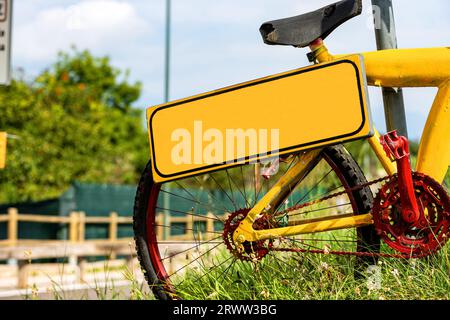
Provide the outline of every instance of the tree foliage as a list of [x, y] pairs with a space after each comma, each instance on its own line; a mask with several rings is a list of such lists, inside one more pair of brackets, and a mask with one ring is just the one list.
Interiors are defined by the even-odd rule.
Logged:
[[139, 98], [141, 87], [140, 83], [129, 84], [128, 75], [111, 66], [109, 59], [93, 57], [88, 51], [74, 51], [59, 54], [57, 62], [38, 76], [30, 83], [22, 81], [13, 81], [10, 87], [0, 87], [0, 130], [16, 135], [21, 139], [8, 141], [7, 168], [0, 172], [0, 202], [5, 202], [43, 199], [60, 195], [74, 180], [89, 182], [106, 183], [135, 183], [148, 157], [146, 134], [142, 124], [141, 111], [131, 107], [132, 103]]

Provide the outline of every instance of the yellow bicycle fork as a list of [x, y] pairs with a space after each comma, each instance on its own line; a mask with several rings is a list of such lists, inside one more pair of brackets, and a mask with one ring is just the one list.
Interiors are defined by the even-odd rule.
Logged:
[[[450, 150], [449, 146], [450, 134], [450, 48], [434, 48], [428, 49], [389, 50], [368, 53], [364, 53], [365, 66], [369, 85], [389, 87], [437, 87], [439, 90], [430, 112], [421, 141], [417, 160], [416, 171], [429, 175], [437, 181], [443, 181], [450, 164]], [[274, 208], [274, 204], [285, 198], [290, 191], [292, 186], [303, 178], [317, 163], [320, 158], [321, 150], [309, 150], [298, 156], [297, 162], [250, 211], [233, 234], [233, 240], [238, 244], [247, 241], [254, 241], [289, 236], [365, 226], [374, 223], [370, 213], [333, 218], [323, 218], [299, 224], [293, 223], [286, 227], [262, 230], [254, 230], [253, 223], [260, 214], [270, 214]], [[380, 143], [378, 133], [375, 129], [375, 134], [368, 141], [387, 173], [392, 176], [396, 171], [396, 166], [387, 156]], [[310, 47], [319, 63], [328, 62], [344, 56], [332, 56], [321, 40]]]

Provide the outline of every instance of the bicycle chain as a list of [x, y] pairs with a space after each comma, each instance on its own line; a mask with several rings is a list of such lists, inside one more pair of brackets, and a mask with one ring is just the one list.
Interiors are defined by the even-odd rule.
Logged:
[[389, 175], [357, 186], [350, 188], [346, 189], [343, 191], [339, 192], [314, 200], [291, 207], [277, 213], [277, 216], [282, 215], [288, 214], [290, 212], [302, 209], [303, 208], [309, 206], [328, 200], [345, 194], [349, 192], [352, 192], [360, 190], [364, 188], [381, 182], [388, 181], [388, 180], [396, 177], [396, 175]]
[[[286, 209], [277, 213], [276, 217], [279, 216], [284, 216], [291, 212], [296, 211], [309, 206], [334, 198], [338, 197], [347, 193], [357, 191], [370, 186], [381, 182], [385, 182], [396, 178], [396, 175], [390, 175], [350, 188], [346, 189], [343, 191], [334, 193], [327, 196], [294, 206]], [[279, 248], [273, 247], [269, 249], [273, 251], [292, 252], [319, 254], [342, 255], [348, 255], [362, 257], [369, 257], [400, 258], [410, 258], [404, 255], [398, 254], [392, 254], [369, 252], [338, 251], [329, 250], [325, 249], [321, 250], [317, 250], [294, 248]]]

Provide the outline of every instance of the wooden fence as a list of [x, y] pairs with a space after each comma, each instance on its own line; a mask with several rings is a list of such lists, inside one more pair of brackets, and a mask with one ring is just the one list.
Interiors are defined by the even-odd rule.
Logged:
[[[119, 225], [129, 225], [133, 224], [132, 217], [122, 217], [112, 211], [108, 217], [88, 216], [83, 212], [73, 212], [68, 216], [53, 216], [19, 213], [17, 209], [11, 207], [6, 214], [0, 215], [0, 224], [6, 224], [6, 239], [0, 239], [0, 261], [8, 261], [8, 265], [0, 264], [0, 268], [14, 271], [17, 279], [9, 279], [2, 270], [0, 277], [0, 289], [2, 286], [2, 282], [9, 281], [24, 289], [30, 283], [29, 276], [38, 271], [55, 269], [59, 264], [52, 263], [44, 264], [31, 264], [31, 260], [67, 258], [69, 267], [75, 270], [81, 270], [81, 278], [85, 277], [84, 266], [87, 257], [98, 256], [106, 256], [109, 261], [113, 261], [119, 256], [125, 257], [126, 265], [132, 265], [136, 255], [133, 238], [118, 238], [118, 231]], [[199, 239], [211, 239], [218, 236], [214, 228], [215, 215], [209, 214], [202, 216], [165, 216], [161, 213], [157, 215], [156, 222], [158, 238], [162, 239], [165, 229], [172, 227], [176, 229], [184, 231], [177, 235], [171, 235], [167, 232], [168, 237], [161, 242], [162, 251], [166, 253], [183, 251], [190, 247]], [[68, 230], [67, 239], [45, 239], [41, 240], [31, 239], [19, 239], [20, 222], [55, 224], [66, 225]], [[103, 224], [108, 226], [108, 237], [104, 239], [86, 239], [86, 227], [90, 224]], [[195, 224], [203, 224], [203, 233], [194, 234]]]
[[[73, 243], [96, 242], [122, 242], [131, 240], [131, 238], [118, 239], [118, 225], [125, 224], [131, 225], [133, 222], [132, 217], [121, 217], [115, 212], [111, 212], [109, 216], [97, 217], [99, 216], [88, 216], [83, 212], [71, 212], [69, 216], [51, 216], [20, 213], [14, 208], [10, 208], [6, 215], [0, 215], [0, 223], [7, 223], [7, 239], [0, 239], [0, 247], [43, 242], [69, 242]], [[214, 234], [214, 222], [216, 217], [210, 213], [204, 216], [190, 216], [176, 217], [172, 216], [164, 217], [162, 213], [157, 215], [156, 222], [156, 228], [158, 239], [163, 239], [165, 229], [170, 230], [173, 224], [183, 224], [185, 227], [173, 226], [174, 230], [180, 230], [182, 234], [172, 235], [169, 234], [165, 240], [175, 240], [179, 241], [186, 240], [191, 240], [198, 237], [211, 238]], [[44, 240], [19, 239], [19, 222], [63, 224], [68, 225], [68, 239], [56, 240], [52, 239]], [[85, 239], [86, 227], [89, 224], [104, 224], [108, 225], [108, 239]], [[203, 233], [200, 233], [194, 237], [194, 226], [200, 223], [205, 225]]]
[[[48, 241], [54, 242], [61, 241], [69, 241], [73, 243], [77, 243], [86, 241], [85, 236], [86, 224], [105, 224], [109, 225], [109, 238], [102, 241], [107, 240], [113, 242], [117, 240], [117, 232], [119, 224], [132, 224], [132, 217], [119, 217], [117, 213], [113, 212], [108, 216], [104, 217], [87, 217], [84, 212], [71, 212], [69, 216], [53, 216], [29, 214], [19, 213], [17, 209], [13, 208], [9, 208], [6, 215], [0, 215], [0, 223], [7, 223], [7, 239], [0, 239], [0, 246], [15, 246], [21, 243], [39, 242]], [[43, 223], [62, 224], [68, 225], [68, 239], [58, 240], [51, 239], [45, 240], [18, 239], [19, 229], [19, 222]]]

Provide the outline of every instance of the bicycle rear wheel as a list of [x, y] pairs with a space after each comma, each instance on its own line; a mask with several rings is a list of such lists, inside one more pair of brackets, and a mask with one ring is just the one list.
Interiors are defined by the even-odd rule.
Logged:
[[[249, 298], [241, 293], [253, 287], [245, 283], [251, 278], [274, 280], [278, 277], [282, 283], [295, 277], [286, 273], [295, 272], [296, 259], [290, 260], [295, 254], [271, 251], [276, 246], [294, 248], [331, 249], [351, 251], [378, 251], [380, 242], [372, 226], [307, 235], [295, 236], [247, 244], [246, 255], [238, 254], [230, 248], [229, 237], [234, 226], [249, 210], [292, 165], [292, 161], [281, 164], [278, 173], [269, 180], [258, 181], [254, 164], [241, 166], [160, 185], [152, 182], [150, 163], [141, 178], [136, 195], [134, 213], [134, 230], [138, 257], [149, 285], [158, 299], [234, 299]], [[350, 189], [367, 182], [358, 165], [342, 145], [337, 145], [323, 150], [319, 161], [295, 187], [273, 214], [280, 224], [305, 219], [315, 219], [330, 216], [361, 214], [369, 212], [373, 201], [369, 186], [351, 191]], [[287, 207], [309, 202], [340, 191], [345, 191], [343, 195], [304, 208], [300, 211], [276, 216]], [[357, 265], [369, 262], [366, 257], [356, 259]], [[259, 228], [270, 227], [261, 220]]]

